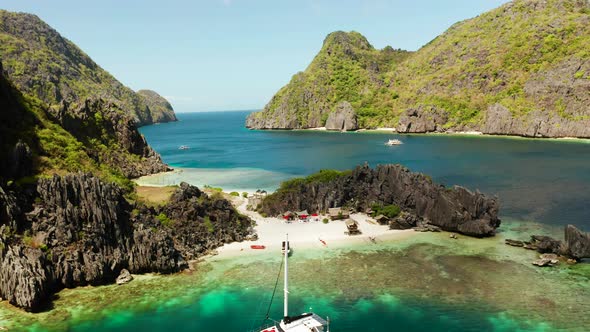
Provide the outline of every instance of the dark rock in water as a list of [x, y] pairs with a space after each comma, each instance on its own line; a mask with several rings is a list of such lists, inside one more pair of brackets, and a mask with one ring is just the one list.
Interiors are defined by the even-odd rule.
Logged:
[[358, 129], [358, 125], [356, 113], [349, 102], [343, 101], [336, 105], [335, 110], [331, 113], [328, 116], [325, 126], [327, 130], [351, 131]]
[[510, 239], [506, 239], [505, 242], [505, 244], [516, 247], [524, 247], [525, 243], [522, 241]]
[[116, 280], [116, 284], [121, 285], [131, 282], [134, 279], [130, 272], [126, 269], [122, 269], [120, 274], [119, 275]]
[[530, 244], [540, 253], [560, 253], [558, 254], [564, 253], [567, 251], [562, 241], [556, 240], [548, 236], [536, 235], [532, 235]]
[[565, 242], [553, 238], [548, 236], [538, 235], [531, 235], [531, 242], [526, 242], [507, 239], [505, 244], [516, 246], [520, 246], [526, 249], [536, 250], [540, 253], [554, 254], [569, 257], [578, 260], [584, 258], [590, 258], [590, 233], [586, 233], [581, 231], [571, 224], [565, 227]]
[[[422, 220], [429, 220], [430, 224], [437, 226], [446, 231], [458, 232], [473, 236], [490, 236], [495, 234], [495, 230], [500, 224], [498, 217], [498, 199], [488, 197], [478, 192], [473, 192], [461, 187], [448, 188], [434, 183], [429, 177], [419, 173], [413, 173], [401, 165], [381, 165], [373, 169], [366, 165], [357, 167], [350, 173], [345, 173], [327, 181], [297, 181], [289, 183], [289, 188], [280, 189], [263, 200], [260, 211], [269, 215], [278, 215], [286, 211], [297, 211], [306, 210], [314, 213], [328, 210], [328, 208], [346, 206], [350, 207], [357, 211], [365, 211], [374, 204], [390, 205], [395, 203], [404, 211], [413, 215]], [[403, 219], [393, 227], [405, 227]], [[406, 221], [411, 224], [413, 220]]]
[[475, 220], [468, 220], [458, 225], [457, 230], [461, 233], [466, 235], [475, 237], [480, 236], [483, 234], [494, 234], [497, 226], [486, 219], [479, 219]]
[[578, 259], [585, 258], [590, 258], [590, 233], [586, 233], [581, 231], [572, 225], [568, 225], [565, 229], [565, 240], [567, 247], [568, 252], [570, 256]]

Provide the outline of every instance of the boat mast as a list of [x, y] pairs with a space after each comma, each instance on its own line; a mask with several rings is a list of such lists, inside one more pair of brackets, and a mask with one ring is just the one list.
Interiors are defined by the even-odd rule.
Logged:
[[286, 234], [286, 238], [284, 254], [284, 286], [284, 321], [288, 321], [288, 253], [289, 249], [288, 234]]

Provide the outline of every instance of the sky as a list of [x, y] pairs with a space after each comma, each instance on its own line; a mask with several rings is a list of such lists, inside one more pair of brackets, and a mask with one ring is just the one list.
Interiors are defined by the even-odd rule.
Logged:
[[380, 49], [388, 45], [408, 50], [416, 50], [443, 32], [454, 23], [472, 17], [501, 5], [505, 0], [268, 0], [102, 0], [98, 1], [62, 0], [0, 0], [0, 8], [36, 14], [64, 36], [75, 43], [100, 65], [124, 84], [135, 90], [152, 89], [169, 99], [177, 112], [261, 109], [280, 88], [287, 83], [294, 74], [305, 69], [320, 49], [326, 34], [337, 30], [361, 32], [373, 46]]

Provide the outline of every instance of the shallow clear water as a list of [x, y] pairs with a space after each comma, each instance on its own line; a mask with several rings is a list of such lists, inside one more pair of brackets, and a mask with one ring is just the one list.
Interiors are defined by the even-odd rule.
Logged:
[[[249, 131], [242, 127], [247, 112], [217, 113], [179, 114], [180, 122], [140, 128], [149, 142], [173, 167], [183, 168], [180, 172], [149, 180], [165, 184], [186, 180], [198, 185], [208, 184], [230, 189], [273, 189], [284, 179], [308, 174], [324, 168], [348, 169], [366, 161], [373, 165], [380, 163], [401, 163], [414, 170], [429, 173], [439, 182], [462, 185], [500, 196], [503, 224], [498, 235], [488, 239], [449, 239], [448, 234], [421, 234], [399, 241], [360, 245], [344, 249], [314, 250], [296, 250], [291, 261], [291, 312], [313, 310], [332, 319], [332, 331], [588, 331], [590, 324], [590, 264], [565, 265], [551, 269], [538, 269], [529, 265], [536, 253], [503, 245], [504, 238], [526, 238], [527, 234], [544, 233], [559, 237], [563, 223], [573, 223], [588, 230], [590, 226], [590, 143], [509, 138], [432, 135], [399, 136], [390, 134], [269, 131]], [[54, 309], [40, 314], [28, 314], [12, 308], [4, 302], [0, 306], [0, 326], [11, 324], [11, 330], [124, 331], [249, 331], [261, 326], [281, 259], [275, 252], [258, 256], [211, 260], [196, 265], [196, 272], [164, 276], [140, 276], [128, 285], [77, 288], [60, 292], [54, 302]], [[270, 316], [280, 319], [282, 300], [280, 288]], [[394, 136], [405, 144], [388, 148], [383, 143]], [[190, 150], [178, 150], [179, 145], [190, 145]]]

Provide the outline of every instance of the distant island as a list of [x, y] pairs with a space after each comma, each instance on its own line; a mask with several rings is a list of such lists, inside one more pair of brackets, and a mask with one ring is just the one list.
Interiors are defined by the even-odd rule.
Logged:
[[459, 132], [480, 132], [485, 134], [533, 137], [590, 137], [590, 4], [586, 1], [567, 0], [563, 1], [552, 0], [544, 1], [516, 0], [471, 19], [456, 23], [445, 32], [414, 53], [388, 47], [378, 51], [358, 32], [334, 32], [327, 36], [320, 51], [305, 70], [294, 75], [289, 83], [278, 91], [262, 111], [251, 114], [247, 119], [246, 126], [252, 129], [302, 129], [322, 127], [333, 130], [350, 130], [380, 128], [391, 128], [400, 133]]

